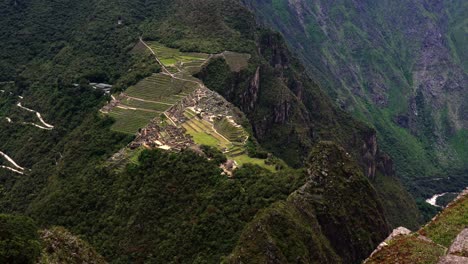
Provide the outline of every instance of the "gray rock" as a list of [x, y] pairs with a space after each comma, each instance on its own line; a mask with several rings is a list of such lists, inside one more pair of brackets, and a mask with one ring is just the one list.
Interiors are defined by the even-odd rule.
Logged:
[[454, 255], [449, 255], [441, 257], [438, 263], [439, 264], [468, 264], [468, 258]]
[[449, 254], [464, 255], [468, 255], [468, 228], [465, 228], [455, 239], [453, 243], [450, 247], [449, 250]]

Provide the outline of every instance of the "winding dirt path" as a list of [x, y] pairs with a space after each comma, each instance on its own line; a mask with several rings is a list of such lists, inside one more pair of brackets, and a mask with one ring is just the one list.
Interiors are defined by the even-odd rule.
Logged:
[[153, 113], [161, 113], [158, 111], [147, 109], [131, 107], [121, 105], [117, 105], [119, 106], [116, 106], [116, 108], [124, 109], [126, 110], [141, 111]]
[[27, 122], [23, 122], [22, 124], [35, 126], [36, 127], [40, 129], [47, 130], [51, 130], [54, 129], [49, 127], [45, 127], [35, 124], [36, 123]]
[[[32, 109], [25, 107], [21, 105], [21, 102], [19, 102], [18, 101], [17, 106], [25, 110], [30, 112], [35, 113], [38, 118], [44, 126], [45, 127], [47, 127], [47, 130], [50, 130], [54, 128], [54, 126], [45, 122], [42, 117], [40, 113]], [[40, 125], [39, 127], [41, 127]]]
[[163, 102], [148, 100], [143, 99], [130, 96], [126, 95], [124, 96], [127, 98], [132, 99], [138, 101], [147, 102], [161, 104], [171, 106], [174, 104], [171, 104]]
[[139, 39], [142, 44], [150, 50], [150, 51], [154, 56], [159, 65], [162, 67], [163, 72], [164, 72], [172, 76], [174, 75], [168, 71], [166, 67], [164, 65], [159, 59], [156, 54], [151, 47], [144, 42], [141, 36]]
[[7, 166], [0, 165], [0, 168], [6, 169], [19, 174], [23, 175], [25, 174], [21, 171]]
[[10, 157], [6, 154], [4, 152], [0, 151], [0, 156], [2, 156], [10, 163], [15, 167], [18, 169], [22, 171], [26, 169], [20, 166]]

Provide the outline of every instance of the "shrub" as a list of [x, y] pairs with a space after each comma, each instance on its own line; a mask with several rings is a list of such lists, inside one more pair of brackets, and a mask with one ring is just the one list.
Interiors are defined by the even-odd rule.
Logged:
[[24, 264], [31, 263], [35, 263], [40, 254], [41, 250], [38, 233], [38, 229], [33, 220], [27, 217], [21, 216], [1, 214], [0, 217], [0, 263], [9, 263], [13, 264], [18, 263]]

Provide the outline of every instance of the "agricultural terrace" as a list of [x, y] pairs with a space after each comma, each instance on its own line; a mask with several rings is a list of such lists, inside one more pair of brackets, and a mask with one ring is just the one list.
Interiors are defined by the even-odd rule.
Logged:
[[201, 145], [208, 145], [219, 149], [224, 152], [228, 158], [236, 161], [239, 166], [248, 163], [259, 165], [271, 171], [275, 170], [274, 166], [265, 164], [265, 160], [262, 159], [252, 158], [247, 155], [245, 147], [245, 142], [248, 138], [248, 134], [242, 126], [236, 125], [226, 117], [216, 120], [212, 123], [202, 119], [191, 109], [187, 108], [184, 113], [184, 115], [187, 119], [182, 125], [190, 136], [191, 135], [195, 143]]
[[233, 52], [226, 51], [221, 54], [232, 71], [237, 72], [238, 72], [248, 67], [248, 63], [251, 57], [251, 55], [249, 54], [245, 54]]
[[199, 72], [204, 63], [210, 58], [210, 54], [198, 53], [192, 53], [180, 52], [179, 50], [166, 47], [156, 42], [148, 42], [148, 46], [152, 49], [156, 56], [166, 69], [172, 74], [183, 72], [191, 75]]
[[150, 120], [160, 117], [166, 111], [196, 89], [202, 82], [191, 75], [198, 72], [203, 64], [209, 58], [209, 54], [191, 53], [183, 53], [176, 49], [167, 48], [160, 44], [155, 42], [150, 42], [148, 44], [155, 53], [159, 60], [171, 74], [163, 73], [154, 74], [142, 80], [135, 85], [130, 87], [123, 93], [114, 97], [113, 105], [108, 112], [116, 121], [112, 127], [112, 130], [129, 134], [135, 134], [140, 129], [146, 126]]
[[[113, 130], [129, 134], [135, 134], [141, 129], [147, 127], [151, 120], [165, 116], [170, 118], [166, 121], [170, 124], [176, 125], [171, 118], [168, 110], [185, 99], [197, 89], [205, 89], [201, 81], [192, 75], [197, 72], [212, 55], [197, 53], [185, 53], [178, 50], [166, 47], [156, 42], [142, 43], [144, 47], [149, 47], [163, 67], [163, 72], [152, 75], [142, 80], [119, 95], [113, 95], [113, 101], [103, 110], [116, 120], [112, 127]], [[182, 111], [184, 117], [180, 125], [196, 144], [212, 146], [224, 152], [228, 158], [236, 161], [239, 166], [248, 163], [256, 164], [273, 171], [275, 170], [274, 166], [266, 165], [264, 160], [249, 157], [246, 152], [245, 143], [248, 138], [248, 133], [230, 117], [212, 113], [213, 109], [219, 108], [217, 97], [208, 93], [211, 104], [206, 105], [204, 111], [216, 117], [212, 119], [202, 118], [192, 107], [187, 107]], [[251, 55], [225, 52], [218, 55], [224, 57], [234, 72], [247, 67]], [[167, 141], [164, 129], [146, 130], [144, 137], [139, 141], [152, 140], [157, 140], [174, 147], [170, 144], [177, 144], [177, 139]]]

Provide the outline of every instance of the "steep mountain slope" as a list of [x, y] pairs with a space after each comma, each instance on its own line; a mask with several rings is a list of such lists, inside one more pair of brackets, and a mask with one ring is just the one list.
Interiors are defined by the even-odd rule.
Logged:
[[364, 263], [393, 263], [397, 260], [400, 263], [426, 263], [430, 264], [435, 263], [443, 264], [458, 263], [468, 263], [468, 230], [466, 226], [468, 223], [468, 188], [464, 191], [439, 214], [416, 233], [412, 233], [408, 230], [401, 227], [395, 230], [377, 249]]
[[299, 62], [288, 50], [283, 40], [278, 34], [263, 30], [258, 37], [258, 48], [261, 56], [256, 64], [252, 63], [248, 69], [240, 72], [230, 72], [226, 63], [221, 60], [212, 61], [199, 75], [209, 88], [217, 91], [241, 109], [247, 116], [251, 122], [256, 137], [265, 148], [280, 157], [293, 166], [301, 166], [315, 144], [321, 140], [332, 140], [339, 143], [355, 157], [364, 170], [366, 176], [371, 179], [385, 205], [386, 214], [393, 225], [404, 222], [411, 227], [416, 227], [419, 218], [411, 198], [406, 192], [394, 174], [392, 159], [380, 150], [377, 141], [376, 132], [362, 123], [352, 119], [350, 115], [336, 108], [315, 82], [309, 78], [304, 69]]
[[397, 172], [410, 182], [414, 178], [448, 174], [441, 172], [468, 165], [467, 146], [467, 106], [468, 102], [466, 56], [463, 47], [466, 43], [466, 11], [468, 6], [466, 1], [352, 1], [288, 0], [268, 1], [246, 0], [242, 1], [258, 14], [259, 20], [283, 34], [291, 48], [297, 52], [307, 68], [340, 106], [376, 128], [382, 148], [395, 160]]
[[[393, 174], [391, 159], [378, 149], [375, 131], [335, 107], [330, 100], [306, 74], [304, 69], [288, 50], [280, 35], [267, 30], [258, 30], [252, 14], [237, 2], [228, 0], [152, 1], [17, 1], [2, 2], [1, 34], [2, 78], [9, 83], [2, 83], [0, 98], [0, 151], [7, 154], [2, 156], [2, 165], [20, 169], [23, 174], [0, 168], [0, 209], [5, 212], [28, 214], [44, 228], [60, 225], [85, 238], [110, 262], [199, 263], [215, 263], [232, 252], [243, 230], [254, 218], [259, 211], [285, 199], [303, 185], [306, 177], [319, 173], [315, 167], [307, 174], [300, 168], [311, 150], [321, 140], [332, 140], [343, 146], [349, 165], [356, 180], [348, 184], [343, 177], [338, 178], [343, 185], [357, 188], [367, 195], [365, 200], [354, 192], [352, 201], [359, 216], [341, 235], [324, 234], [330, 242], [316, 240], [316, 247], [334, 247], [324, 255], [332, 259], [341, 257], [347, 261], [362, 259], [390, 227], [386, 224], [417, 226], [419, 218], [414, 203]], [[218, 166], [224, 155], [212, 149], [171, 151], [141, 149], [125, 164], [110, 166], [114, 156], [136, 137], [110, 130], [115, 120], [98, 112], [112, 98], [91, 87], [90, 82], [104, 82], [114, 84], [114, 90], [122, 91], [161, 69], [151, 54], [134, 52], [140, 38], [184, 51], [217, 54], [227, 51], [248, 53], [251, 57], [245, 69], [230, 67], [224, 58], [214, 58], [198, 76], [205, 81], [207, 87], [221, 94], [244, 112], [253, 130], [249, 154], [253, 156], [281, 157], [294, 167], [272, 172], [253, 165], [245, 165], [228, 178]], [[338, 188], [337, 196], [327, 197], [322, 202], [326, 205], [346, 196], [347, 188]], [[324, 221], [335, 216], [335, 207], [319, 209]], [[356, 245], [339, 245], [338, 237], [352, 241]], [[62, 12], [71, 6], [77, 15], [70, 17]], [[354, 226], [362, 230], [357, 239], [350, 231]], [[346, 205], [341, 205], [338, 214], [352, 210]], [[315, 207], [315, 201], [306, 201], [305, 206]], [[42, 124], [51, 129], [42, 129], [31, 124]], [[345, 252], [352, 252], [351, 258], [344, 258]], [[293, 215], [290, 222], [302, 221]], [[331, 195], [335, 194], [333, 186], [328, 186]], [[368, 221], [366, 213], [378, 222]], [[360, 243], [360, 235], [369, 240]], [[19, 43], [17, 37], [25, 38]]]
[[352, 160], [349, 154], [343, 149], [330, 142], [321, 142], [311, 153], [307, 166], [308, 174], [305, 184], [289, 196], [286, 201], [282, 201], [274, 204], [259, 213], [243, 232], [235, 250], [229, 258], [229, 263], [357, 263], [372, 251], [374, 245], [388, 234], [388, 227], [385, 219], [378, 216], [383, 214], [383, 210], [380, 204], [374, 202], [378, 200], [376, 192], [371, 188], [366, 178]]
[[16, 263], [20, 264], [39, 263], [43, 264], [58, 263], [88, 263], [99, 264], [107, 262], [98, 253], [84, 241], [73, 235], [68, 231], [61, 227], [54, 227], [50, 229], [42, 230], [38, 230], [38, 228], [32, 219], [23, 216], [0, 214], [0, 260], [4, 263]]

